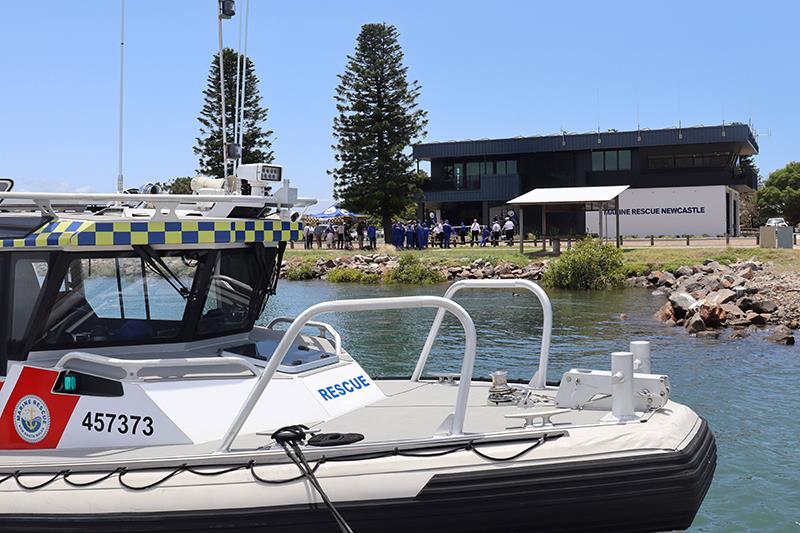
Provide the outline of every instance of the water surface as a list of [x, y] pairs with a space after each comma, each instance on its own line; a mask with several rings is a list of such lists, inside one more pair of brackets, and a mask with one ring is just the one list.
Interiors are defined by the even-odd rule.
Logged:
[[[652, 341], [653, 371], [670, 375], [673, 400], [687, 404], [708, 420], [717, 438], [719, 458], [715, 479], [691, 531], [800, 531], [800, 389], [796, 381], [800, 373], [800, 347], [775, 346], [758, 336], [736, 341], [704, 340], [688, 337], [681, 328], [668, 328], [650, 318], [664, 300], [644, 290], [593, 292], [558, 291], [551, 294], [555, 316], [548, 379], [557, 379], [571, 367], [609, 369], [611, 351], [626, 350], [630, 340], [643, 339]], [[459, 292], [456, 299], [472, 314], [479, 336], [475, 375], [486, 376], [498, 369], [507, 370], [512, 377], [530, 378], [537, 366], [542, 321], [538, 303], [532, 295], [480, 290]], [[352, 313], [320, 316], [340, 331], [344, 345], [372, 376], [410, 375], [429, 330], [435, 310], [413, 310]], [[295, 316], [311, 304], [333, 299], [444, 293], [446, 285], [432, 287], [339, 285], [319, 281], [283, 282], [267, 305], [263, 320], [279, 316]], [[463, 333], [457, 321], [448, 315], [425, 371], [459, 371], [463, 351]], [[629, 319], [619, 319], [623, 312]]]

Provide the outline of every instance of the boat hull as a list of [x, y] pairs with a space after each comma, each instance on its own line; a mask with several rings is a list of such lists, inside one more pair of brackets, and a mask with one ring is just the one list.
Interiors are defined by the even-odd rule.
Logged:
[[[690, 526], [711, 483], [716, 464], [716, 445], [708, 424], [703, 423], [687, 445], [678, 451], [595, 460], [559, 462], [545, 465], [494, 467], [475, 471], [434, 475], [414, 498], [336, 502], [337, 507], [356, 532], [456, 531], [461, 532], [592, 531], [638, 532], [683, 530]], [[156, 532], [201, 531], [245, 532], [256, 531], [307, 532], [336, 531], [337, 527], [326, 508], [320, 505], [292, 505], [241, 509], [100, 514], [63, 514], [44, 509], [37, 515], [0, 514], [0, 531], [31, 532]]]

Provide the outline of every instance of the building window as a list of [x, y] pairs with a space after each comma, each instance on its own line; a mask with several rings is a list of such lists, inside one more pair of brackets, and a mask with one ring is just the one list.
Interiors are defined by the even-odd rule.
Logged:
[[604, 152], [592, 152], [592, 171], [604, 171]]
[[517, 161], [515, 160], [510, 160], [506, 161], [506, 174], [517, 174]]
[[492, 161], [487, 161], [482, 163], [481, 175], [486, 176], [494, 175], [495, 174], [494, 167], [494, 162]]
[[652, 156], [648, 157], [648, 168], [652, 170], [660, 170], [678, 168], [682, 169], [693, 168], [715, 168], [727, 166], [730, 160], [730, 152], [710, 152], [712, 153], [689, 154], [681, 154], [657, 156]]
[[618, 166], [619, 170], [631, 170], [631, 150], [619, 150], [618, 153]]
[[617, 170], [617, 151], [605, 151], [605, 171], [613, 171]]
[[592, 171], [606, 171], [631, 170], [631, 150], [612, 150], [610, 151], [598, 151], [592, 152]]

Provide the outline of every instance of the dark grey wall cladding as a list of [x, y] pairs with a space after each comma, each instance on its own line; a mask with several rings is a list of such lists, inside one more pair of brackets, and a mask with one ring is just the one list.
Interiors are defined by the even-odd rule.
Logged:
[[480, 185], [480, 189], [474, 190], [430, 191], [424, 192], [424, 201], [429, 202], [458, 202], [481, 201], [485, 200], [490, 201], [505, 201], [520, 195], [520, 179], [518, 175], [500, 175], [496, 176], [487, 176], [481, 177]]
[[617, 132], [608, 132], [531, 137], [428, 143], [418, 144], [413, 147], [414, 158], [421, 159], [499, 155], [526, 153], [627, 148], [650, 146], [681, 145], [727, 142], [736, 142], [749, 143], [757, 153], [758, 146], [754, 135], [747, 124], [733, 124], [722, 126], [695, 127]]

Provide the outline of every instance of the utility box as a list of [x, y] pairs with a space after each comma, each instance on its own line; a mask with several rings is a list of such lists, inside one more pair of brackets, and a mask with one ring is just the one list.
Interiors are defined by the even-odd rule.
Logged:
[[775, 248], [792, 249], [794, 244], [793, 241], [793, 228], [784, 226], [785, 227], [765, 226], [759, 229], [759, 239], [760, 247], [765, 248]]
[[793, 239], [794, 228], [790, 227], [776, 227], [777, 239], [777, 248], [792, 249], [794, 244]]

